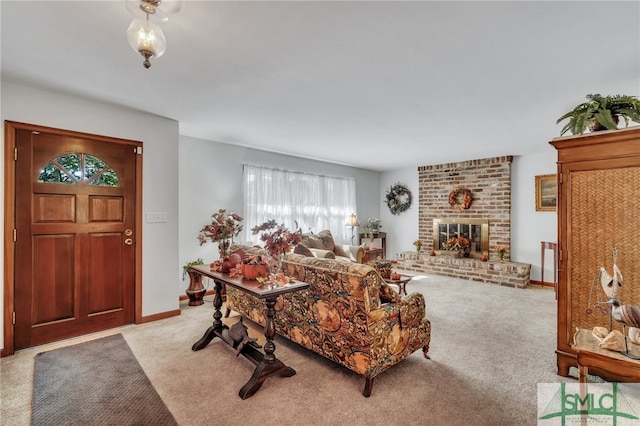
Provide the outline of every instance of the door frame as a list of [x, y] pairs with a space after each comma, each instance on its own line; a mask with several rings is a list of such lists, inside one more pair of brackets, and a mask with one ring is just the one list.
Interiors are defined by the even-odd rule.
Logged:
[[14, 265], [15, 249], [14, 233], [15, 229], [15, 169], [16, 131], [23, 130], [55, 134], [63, 136], [86, 138], [114, 144], [124, 143], [129, 144], [133, 143], [137, 145], [139, 155], [136, 155], [136, 168], [135, 189], [136, 193], [134, 223], [135, 221], [135, 236], [134, 309], [134, 323], [139, 324], [142, 319], [142, 197], [142, 142], [49, 127], [5, 120], [4, 125], [4, 240], [4, 265], [3, 348], [0, 353], [1, 357], [13, 355], [15, 351], [14, 329], [15, 295], [14, 289], [15, 273]]

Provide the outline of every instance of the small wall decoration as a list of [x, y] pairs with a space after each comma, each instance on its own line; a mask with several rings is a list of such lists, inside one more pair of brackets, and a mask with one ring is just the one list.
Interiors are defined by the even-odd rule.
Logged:
[[535, 193], [536, 211], [556, 211], [557, 201], [557, 183], [555, 174], [551, 174], [547, 175], [540, 175], [535, 177], [536, 180]]
[[406, 185], [400, 184], [399, 182], [387, 189], [386, 198], [386, 203], [389, 209], [392, 214], [397, 215], [409, 209], [411, 205], [412, 200], [412, 196], [410, 191]]
[[461, 188], [457, 188], [450, 192], [448, 202], [454, 211], [460, 211], [465, 210], [470, 208], [473, 199], [471, 191], [469, 189]]

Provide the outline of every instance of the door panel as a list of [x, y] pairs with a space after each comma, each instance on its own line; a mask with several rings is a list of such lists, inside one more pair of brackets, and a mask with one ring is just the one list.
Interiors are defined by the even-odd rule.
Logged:
[[15, 348], [19, 349], [131, 323], [134, 319], [135, 275], [135, 237], [136, 175], [136, 143], [110, 143], [102, 138], [76, 137], [63, 134], [17, 130], [16, 195], [15, 294]]
[[91, 315], [123, 309], [125, 304], [122, 286], [114, 286], [113, 281], [121, 282], [123, 278], [122, 262], [124, 247], [123, 242], [124, 236], [119, 233], [94, 233], [89, 235], [90, 268], [92, 272], [89, 278], [88, 286], [91, 296], [89, 300], [89, 314]]
[[66, 222], [71, 223], [75, 222], [76, 201], [76, 197], [72, 194], [59, 195], [55, 194], [34, 194], [34, 223], [46, 223], [53, 222], [57, 223]]
[[124, 217], [124, 201], [122, 197], [89, 196], [89, 207], [88, 222], [122, 222]]
[[[50, 258], [52, 261], [40, 262], [34, 262], [33, 271], [33, 278], [31, 284], [31, 292], [33, 300], [33, 306], [39, 307], [33, 311], [33, 324], [40, 326], [52, 322], [74, 318], [74, 270], [75, 236], [62, 234], [53, 236], [49, 235], [36, 236], [33, 240], [33, 247], [34, 259], [43, 259]], [[26, 284], [20, 282], [20, 286]]]

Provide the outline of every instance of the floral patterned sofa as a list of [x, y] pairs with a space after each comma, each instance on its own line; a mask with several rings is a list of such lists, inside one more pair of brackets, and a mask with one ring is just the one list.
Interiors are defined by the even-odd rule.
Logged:
[[[424, 295], [413, 293], [403, 298], [392, 288], [387, 285], [375, 269], [365, 264], [347, 263], [329, 259], [302, 256], [297, 254], [287, 254], [283, 263], [283, 269], [287, 275], [310, 284], [308, 289], [280, 296], [276, 304], [275, 324], [277, 333], [365, 377], [364, 397], [370, 397], [374, 377], [420, 349], [427, 356], [430, 341], [431, 325], [426, 316]], [[265, 325], [265, 310], [263, 302], [234, 288], [227, 288], [226, 316], [233, 310], [261, 325]]]

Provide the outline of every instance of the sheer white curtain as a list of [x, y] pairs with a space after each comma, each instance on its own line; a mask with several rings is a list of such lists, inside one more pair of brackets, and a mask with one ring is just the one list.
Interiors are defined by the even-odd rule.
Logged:
[[251, 235], [250, 229], [270, 219], [274, 219], [279, 223], [283, 223], [290, 229], [296, 229], [296, 222], [303, 232], [318, 232], [326, 229], [330, 230], [337, 244], [346, 244], [350, 242], [351, 229], [346, 226], [348, 216], [356, 211], [355, 179], [351, 178], [334, 177], [244, 164], [244, 211], [245, 221], [244, 240], [248, 242], [259, 243], [259, 236]]

